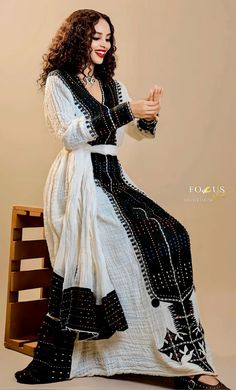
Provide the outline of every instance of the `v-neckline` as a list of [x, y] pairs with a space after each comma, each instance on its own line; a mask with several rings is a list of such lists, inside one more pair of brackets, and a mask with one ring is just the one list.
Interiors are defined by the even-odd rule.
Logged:
[[87, 89], [80, 79], [76, 74], [75, 77], [76, 81], [78, 81], [78, 82], [83, 88], [88, 95], [97, 103], [104, 106], [105, 104], [105, 96], [102, 83], [101, 79], [98, 76], [97, 78], [99, 83], [102, 96], [102, 102], [101, 102], [92, 95]]

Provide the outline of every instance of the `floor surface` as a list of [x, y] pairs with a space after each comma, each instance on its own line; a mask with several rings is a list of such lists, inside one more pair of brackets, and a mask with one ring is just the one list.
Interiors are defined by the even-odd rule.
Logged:
[[[173, 389], [173, 382], [172, 378], [167, 378], [158, 376], [142, 375], [129, 374], [115, 375], [111, 377], [103, 377], [97, 376], [91, 377], [77, 378], [67, 381], [41, 385], [26, 385], [17, 383], [14, 376], [15, 371], [23, 369], [32, 359], [31, 357], [25, 355], [3, 347], [0, 351], [1, 368], [0, 373], [0, 390], [8, 390], [27, 389], [32, 390], [45, 389], [70, 389], [93, 390], [146, 390]], [[220, 373], [219, 378], [222, 382], [232, 390], [236, 390], [236, 356], [232, 357], [221, 357], [213, 356], [218, 372]]]

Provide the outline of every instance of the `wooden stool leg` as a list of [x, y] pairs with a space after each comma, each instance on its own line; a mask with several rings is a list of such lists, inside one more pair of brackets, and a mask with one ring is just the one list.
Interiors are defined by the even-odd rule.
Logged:
[[[13, 206], [12, 211], [11, 233], [10, 244], [9, 269], [7, 303], [5, 331], [5, 347], [12, 349], [30, 356], [34, 356], [34, 350], [37, 344], [38, 332], [41, 324], [47, 312], [48, 306], [48, 299], [52, 275], [52, 270], [46, 240], [43, 233], [43, 239], [23, 240], [23, 229], [44, 227], [43, 220], [43, 209], [39, 208], [23, 206]], [[29, 290], [31, 289], [40, 289], [40, 296], [38, 299], [23, 301], [19, 299], [20, 291]], [[33, 261], [42, 258], [40, 269], [21, 270], [22, 261], [26, 259]]]

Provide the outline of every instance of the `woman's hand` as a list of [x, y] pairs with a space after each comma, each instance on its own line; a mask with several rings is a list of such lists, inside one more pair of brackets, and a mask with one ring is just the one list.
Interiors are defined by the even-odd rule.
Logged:
[[149, 94], [147, 98], [148, 101], [155, 101], [159, 103], [158, 109], [152, 119], [158, 120], [158, 115], [156, 114], [159, 114], [161, 108], [160, 103], [160, 99], [163, 95], [163, 87], [159, 87], [158, 85], [155, 85], [153, 89], [152, 87], [149, 92]]
[[135, 117], [149, 120], [158, 119], [157, 113], [159, 113], [161, 107], [160, 104], [160, 98], [163, 94], [163, 88], [156, 85], [154, 86], [155, 87], [150, 89], [148, 97], [144, 99], [140, 100], [131, 100], [130, 102], [130, 106], [133, 113]]
[[159, 102], [155, 101], [141, 100], [133, 100], [131, 101], [130, 102], [130, 106], [133, 113], [135, 117], [149, 120], [153, 120], [154, 115], [155, 116], [159, 109]]

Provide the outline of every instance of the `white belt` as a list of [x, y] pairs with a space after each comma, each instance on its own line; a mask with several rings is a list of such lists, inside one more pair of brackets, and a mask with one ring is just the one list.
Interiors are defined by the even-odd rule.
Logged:
[[[79, 154], [81, 149], [85, 150], [89, 150], [92, 154], [92, 152], [95, 153], [107, 154], [116, 155], [118, 154], [118, 146], [116, 145], [105, 144], [91, 145], [87, 143], [81, 143], [78, 147], [78, 148], [72, 151]], [[64, 148], [65, 150], [70, 152], [71, 151], [65, 148]]]

